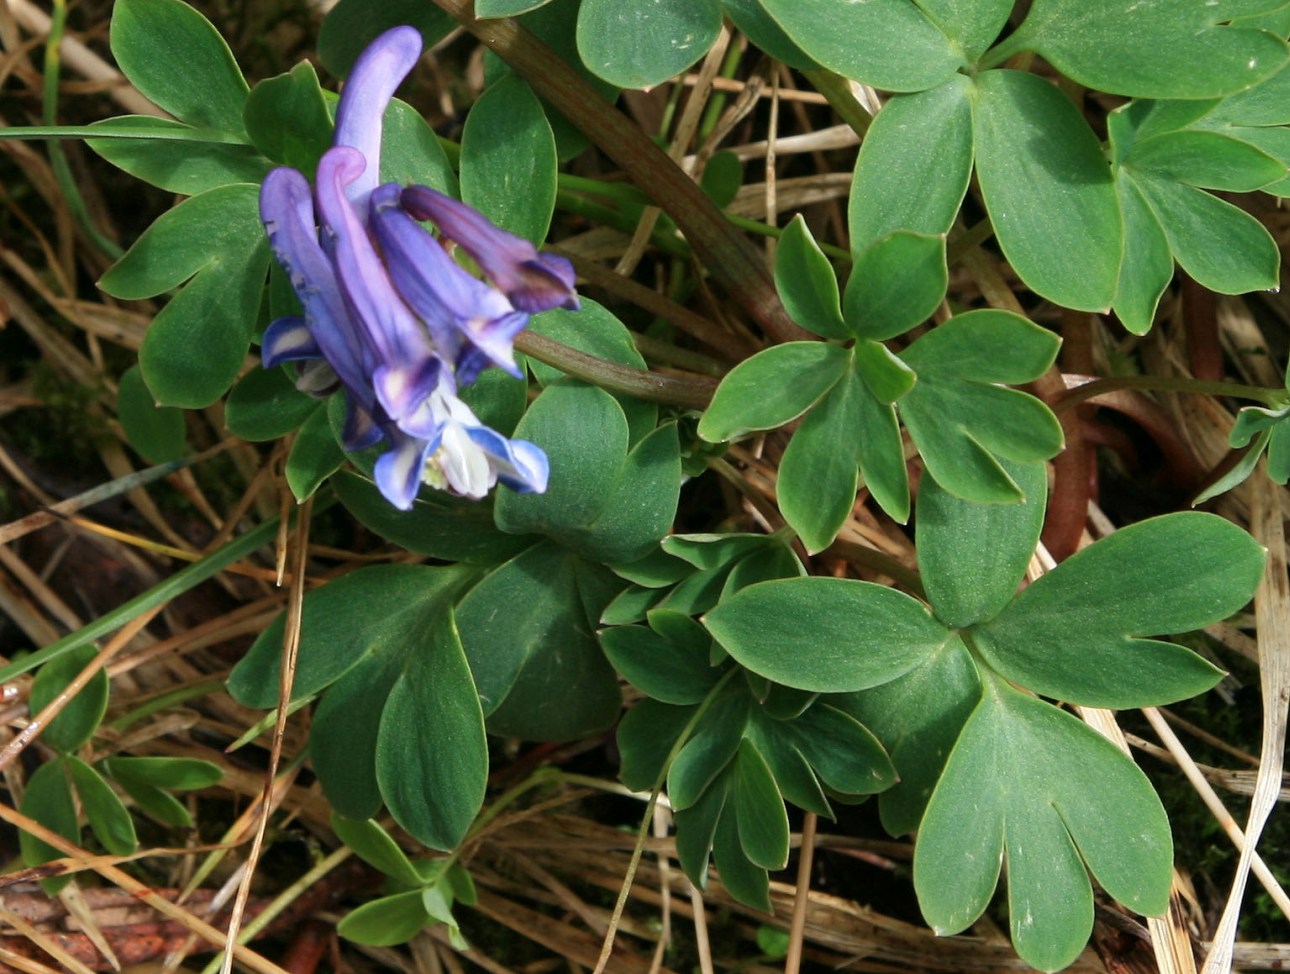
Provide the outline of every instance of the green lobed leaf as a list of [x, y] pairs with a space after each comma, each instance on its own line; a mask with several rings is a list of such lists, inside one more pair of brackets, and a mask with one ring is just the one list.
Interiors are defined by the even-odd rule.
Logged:
[[690, 574], [694, 566], [688, 562], [668, 552], [661, 545], [644, 557], [629, 563], [610, 566], [617, 575], [637, 585], [650, 589], [662, 589], [669, 588]]
[[818, 692], [848, 692], [876, 686], [894, 679], [918, 665], [924, 655], [942, 645], [950, 634], [917, 600], [888, 587], [847, 579], [812, 577], [763, 582], [738, 591], [707, 614], [702, 621], [726, 651], [743, 666], [780, 684]]
[[736, 757], [749, 718], [752, 701], [746, 689], [736, 683], [725, 687], [703, 713], [667, 771], [667, 791], [673, 808], [679, 810], [693, 806]]
[[133, 365], [122, 375], [118, 384], [117, 413], [131, 446], [149, 463], [158, 464], [177, 459], [185, 453], [185, 423], [182, 411], [171, 407], [161, 407], [156, 404], [145, 384], [139, 366]]
[[462, 598], [455, 617], [491, 732], [535, 740], [568, 740], [601, 731], [612, 724], [622, 705], [617, 679], [593, 636], [605, 606], [623, 584], [605, 568], [584, 561], [552, 542], [541, 542], [491, 572]]
[[969, 61], [977, 60], [994, 41], [1007, 22], [1014, 5], [1012, 0], [918, 0], [918, 6], [931, 21], [939, 26], [953, 42], [961, 48]]
[[1279, 424], [1272, 429], [1267, 454], [1267, 474], [1273, 482], [1283, 485], [1290, 479], [1290, 429], [1284, 424]]
[[938, 86], [968, 64], [956, 41], [942, 32], [932, 18], [907, 0], [873, 0], [860, 4], [837, 5], [830, 0], [761, 0], [764, 8], [803, 51], [826, 67], [842, 75], [885, 90], [900, 92], [920, 91]]
[[600, 389], [578, 383], [562, 383], [547, 388], [530, 407], [516, 429], [516, 436], [532, 441], [545, 450], [553, 470], [560, 471], [543, 494], [501, 493], [494, 502], [497, 526], [507, 533], [543, 533], [595, 562], [629, 562], [647, 554], [670, 528], [676, 507], [681, 478], [679, 444], [674, 423], [658, 428], [627, 451], [628, 420], [615, 400]]
[[376, 816], [382, 805], [383, 799], [376, 771], [376, 752], [383, 711], [391, 691], [403, 668], [403, 660], [398, 654], [377, 654], [367, 656], [337, 679], [324, 695], [315, 709], [310, 730], [310, 755], [313, 768], [335, 812], [351, 819], [362, 820]]
[[1062, 73], [1090, 89], [1136, 97], [1179, 99], [1204, 99], [1246, 90], [1280, 69], [1289, 57], [1284, 40], [1262, 30], [1219, 25], [1246, 11], [1233, 2], [1195, 3], [1190, 0], [1163, 0], [1146, 5], [1091, 5], [1079, 0], [1037, 0], [1008, 46], [1037, 52]]
[[107, 774], [123, 786], [127, 783], [140, 783], [171, 790], [195, 790], [214, 786], [222, 780], [223, 773], [219, 765], [200, 759], [158, 756], [115, 756], [104, 760], [103, 767]]
[[789, 850], [789, 824], [782, 796], [768, 765], [753, 743], [746, 739], [741, 739], [733, 767], [733, 789], [734, 809], [741, 847], [750, 862], [767, 869], [782, 869], [787, 865]]
[[459, 390], [459, 396], [469, 406], [483, 424], [508, 437], [512, 435], [528, 404], [528, 382], [516, 379], [498, 368], [490, 368], [484, 370], [470, 386]]
[[423, 905], [432, 919], [446, 926], [449, 940], [454, 949], [465, 952], [471, 949], [468, 941], [464, 938], [456, 921], [452, 914], [453, 892], [452, 883], [445, 878], [437, 883], [422, 890]]
[[545, 240], [555, 202], [557, 159], [554, 137], [540, 103], [525, 82], [517, 76], [508, 74], [489, 87], [476, 101], [467, 118], [462, 137], [460, 166], [462, 199], [486, 215], [500, 227], [538, 244]]
[[[647, 363], [636, 348], [631, 332], [616, 315], [592, 299], [580, 298], [582, 306], [577, 312], [556, 308], [533, 316], [529, 325], [530, 330], [575, 349], [619, 364], [643, 370], [649, 369]], [[654, 430], [658, 424], [658, 409], [656, 405], [625, 394], [613, 394], [628, 420], [629, 443], [634, 444]], [[553, 366], [530, 358], [529, 368], [542, 387], [551, 385], [565, 377], [565, 373]]]
[[1107, 131], [1109, 138], [1110, 159], [1115, 166], [1122, 163], [1138, 140], [1144, 140], [1199, 124], [1224, 102], [1220, 99], [1206, 99], [1185, 101], [1133, 99], [1107, 115]]
[[241, 114], [249, 88], [226, 42], [208, 20], [182, 0], [119, 0], [113, 7], [110, 34], [111, 51], [122, 72], [141, 93], [182, 122], [245, 136]]
[[849, 350], [833, 344], [821, 342], [789, 342], [769, 347], [741, 363], [724, 377], [698, 426], [699, 436], [712, 443], [734, 439], [751, 431], [773, 429], [795, 419], [813, 406], [845, 373], [851, 358]]
[[901, 415], [928, 468], [939, 484], [962, 498], [988, 503], [1019, 501], [1022, 493], [994, 456], [1023, 462], [1047, 459], [1060, 451], [1063, 439], [1059, 423], [1042, 401], [997, 384], [1027, 382], [1041, 375], [1053, 363], [1060, 341], [1054, 334], [1010, 312], [979, 310], [959, 315], [920, 337], [902, 353], [904, 361], [917, 372], [918, 380], [898, 404]]
[[704, 168], [700, 178], [700, 185], [704, 192], [719, 209], [725, 209], [733, 202], [744, 181], [743, 163], [736, 153], [726, 148], [712, 154]]
[[855, 370], [869, 390], [871, 395], [884, 405], [890, 405], [902, 397], [913, 387], [917, 377], [905, 362], [880, 342], [861, 338], [854, 344]]
[[670, 535], [661, 542], [661, 547], [665, 552], [687, 562], [697, 569], [704, 570], [728, 567], [736, 560], [766, 545], [768, 540], [765, 535], [747, 533], [725, 534], [680, 534]]
[[[1214, 497], [1222, 494], [1244, 482], [1251, 475], [1270, 443], [1271, 439], [1271, 430], [1265, 429], [1254, 437], [1254, 441], [1236, 464], [1222, 476], [1199, 493], [1191, 502], [1191, 506], [1195, 507]], [[1238, 412], [1238, 423], [1241, 416]]]
[[750, 861], [744, 851], [738, 828], [738, 821], [733, 800], [728, 799], [721, 809], [712, 843], [712, 853], [722, 884], [728, 893], [741, 903], [769, 913], [772, 909], [769, 894], [769, 882], [767, 870]]
[[129, 856], [134, 854], [139, 844], [129, 812], [111, 787], [95, 769], [73, 755], [68, 755], [65, 759], [90, 828], [98, 840], [109, 853], [118, 856]]
[[896, 782], [896, 771], [882, 745], [872, 733], [851, 714], [824, 701], [817, 701], [787, 726], [797, 748], [810, 764], [821, 782], [833, 792], [848, 797], [872, 794], [884, 791]]
[[604, 626], [624, 626], [644, 621], [649, 610], [653, 609], [667, 593], [665, 589], [640, 587], [635, 585], [629, 585], [606, 606], [599, 621]]
[[833, 812], [821, 785], [812, 767], [795, 744], [794, 735], [785, 732], [786, 725], [783, 721], [768, 719], [763, 708], [754, 712], [753, 717], [744, 734], [765, 760], [784, 799], [804, 810], [833, 819]]
[[[300, 642], [291, 700], [301, 700], [323, 690], [364, 659], [389, 653], [391, 646], [400, 650], [395, 656], [419, 651], [425, 640], [428, 625], [475, 574], [475, 570], [462, 566], [373, 565], [361, 568], [306, 593], [303, 604]], [[280, 615], [258, 638], [230, 673], [227, 685], [230, 694], [242, 705], [265, 711], [277, 706], [284, 617]], [[354, 612], [354, 606], [363, 606], [363, 613]]]
[[695, 645], [693, 640], [680, 641], [671, 639], [645, 626], [620, 626], [602, 630], [599, 634], [600, 644], [611, 664], [633, 685], [652, 698], [668, 703], [680, 705], [696, 704], [702, 701], [718, 680], [720, 672], [709, 663], [708, 652], [710, 638], [695, 622], [684, 616], [687, 623], [695, 628], [702, 639], [701, 645]]
[[876, 115], [858, 154], [848, 205], [848, 219], [853, 255], [858, 255], [887, 234], [899, 230], [928, 234], [946, 234], [954, 222], [968, 185], [973, 161], [972, 102], [974, 98], [972, 80], [957, 74], [938, 87], [915, 94], [892, 97]]
[[620, 757], [620, 778], [628, 788], [638, 791], [650, 791], [662, 776], [667, 756], [697, 708], [667, 704], [647, 697], [635, 705], [623, 716], [617, 731], [617, 741]]
[[345, 463], [345, 454], [333, 434], [325, 405], [320, 404], [301, 426], [291, 447], [285, 466], [285, 478], [297, 502], [302, 503], [314, 494], [321, 485]]
[[706, 790], [698, 802], [688, 808], [675, 812], [677, 857], [688, 877], [699, 887], [706, 888], [709, 856], [712, 850], [718, 823], [729, 799], [730, 787], [730, 775], [725, 775]]
[[591, 523], [603, 510], [616, 483], [629, 442], [626, 418], [615, 400], [597, 387], [561, 382], [544, 390], [529, 408], [517, 429], [516, 436], [535, 442], [546, 451], [552, 469], [559, 472], [542, 495], [497, 494], [496, 517], [498, 528], [512, 534], [535, 532], [556, 535]]
[[380, 168], [382, 182], [397, 182], [404, 185], [414, 184], [427, 185], [453, 196], [459, 193], [457, 177], [436, 134], [419, 111], [399, 99], [393, 99], [387, 108], [383, 119]]
[[[1243, 141], [1254, 145], [1283, 164], [1290, 167], [1290, 129], [1285, 126], [1266, 126], [1262, 127], [1247, 127], [1230, 130]], [[1261, 187], [1261, 191], [1275, 197], [1284, 198], [1290, 196], [1290, 176]]]
[[[27, 780], [24, 793], [17, 810], [74, 844], [80, 844], [80, 828], [68, 775], [67, 758], [61, 757], [42, 764]], [[18, 837], [20, 854], [24, 866], [35, 866], [64, 857], [64, 853], [28, 832], [20, 831]], [[48, 895], [55, 895], [71, 881], [71, 875], [58, 875], [41, 880], [41, 886]]]
[[737, 28], [757, 47], [774, 58], [797, 70], [811, 70], [819, 68], [819, 64], [803, 52], [788, 36], [779, 25], [766, 11], [760, 0], [721, 0], [723, 10]]
[[1152, 518], [1121, 530], [1086, 548], [1031, 585], [992, 621], [979, 628], [980, 650], [991, 666], [1011, 680], [1041, 694], [1089, 706], [1119, 708], [1163, 704], [1191, 696], [1215, 685], [1222, 672], [1180, 645], [1136, 637], [1191, 631], [1227, 617], [1249, 601], [1263, 572], [1265, 552], [1248, 534], [1222, 518], [1197, 511]]
[[475, 16], [482, 19], [516, 16], [523, 14], [542, 6], [551, 0], [478, 0], [475, 6]]
[[884, 341], [895, 337], [926, 320], [944, 299], [948, 283], [944, 236], [912, 233], [908, 231], [892, 231], [859, 253], [846, 289], [844, 302], [847, 325], [855, 336], [876, 341]]
[[855, 503], [857, 484], [858, 446], [866, 432], [858, 398], [863, 393], [853, 372], [848, 372], [803, 419], [784, 453], [776, 481], [777, 500], [786, 521], [798, 534], [809, 553], [814, 554], [829, 546], [849, 516]]
[[138, 781], [120, 781], [121, 787], [141, 811], [161, 823], [177, 828], [192, 828], [194, 823], [187, 807], [166, 791], [155, 786]]
[[744, 557], [734, 564], [726, 578], [721, 597], [758, 582], [782, 578], [804, 577], [807, 572], [790, 546], [781, 539]]
[[[83, 688], [71, 697], [44, 729], [40, 739], [48, 746], [64, 754], [74, 752], [88, 742], [101, 721], [106, 710], [109, 694], [109, 681], [106, 673], [101, 667]], [[86, 645], [49, 661], [38, 670], [29, 692], [28, 707], [33, 717], [66, 691], [69, 685], [97, 655], [97, 647]]]
[[1161, 224], [1174, 256], [1185, 271], [1204, 287], [1220, 293], [1237, 294], [1255, 290], [1268, 290], [1277, 288], [1280, 261], [1276, 244], [1267, 229], [1257, 220], [1239, 208], [1199, 189], [1142, 172], [1135, 172], [1130, 176]]
[[229, 259], [221, 258], [202, 271], [156, 315], [141, 345], [139, 358], [144, 378], [160, 404], [202, 409], [220, 399], [231, 387], [243, 365], [263, 291], [269, 259], [268, 243], [262, 232], [242, 242], [247, 249]]
[[1042, 531], [1046, 506], [1047, 476], [1044, 463], [1002, 463], [1024, 497], [1016, 504], [985, 504], [965, 500], [946, 491], [928, 474], [921, 480], [917, 505], [916, 540], [921, 580], [936, 617], [950, 627], [961, 628], [991, 619], [1013, 599]]
[[1167, 909], [1173, 857], [1168, 822], [1158, 799], [1143, 773], [1115, 746], [1077, 718], [995, 681], [965, 727], [923, 816], [914, 857], [914, 881], [923, 915], [939, 934], [957, 933], [975, 921], [989, 904], [1003, 862], [1007, 865], [1010, 920], [1014, 946], [1024, 961], [1043, 970], [1057, 970], [1076, 960], [1093, 927], [1093, 900], [1085, 865], [1111, 897], [1138, 912], [1159, 916]]
[[846, 340], [853, 337], [842, 317], [837, 279], [832, 266], [819, 247], [803, 217], [799, 213], [783, 231], [776, 250], [774, 274], [777, 290], [791, 318], [798, 324], [821, 337]]
[[[618, 88], [591, 72], [579, 56], [577, 44], [577, 20], [582, 0], [551, 0], [525, 13], [519, 26], [547, 46], [578, 75], [608, 104], [617, 97]], [[562, 161], [572, 160], [590, 145], [590, 141], [576, 125], [544, 99], [540, 99], [555, 136], [559, 156]], [[484, 58], [485, 83], [489, 84], [512, 68], [488, 50]]]
[[884, 829], [895, 836], [915, 831], [961, 729], [981, 697], [981, 682], [974, 663], [961, 638], [956, 635], [907, 673], [886, 684], [862, 692], [829, 698], [832, 704], [857, 718], [866, 727], [871, 728], [888, 752], [900, 780], [879, 796], [879, 812]]
[[656, 0], [648, 4], [623, 4], [617, 0], [583, 0], [577, 20], [577, 47], [583, 63], [595, 74], [621, 88], [647, 88], [660, 83], [683, 71], [708, 52], [721, 28], [721, 9], [717, 0]]
[[433, 920], [425, 908], [421, 888], [378, 898], [365, 903], [353, 910], [340, 921], [337, 931], [341, 936], [355, 943], [379, 947], [399, 945], [410, 940]]
[[681, 484], [680, 449], [676, 425], [669, 423], [656, 430], [635, 446], [625, 458], [612, 493], [596, 520], [561, 540], [588, 560], [605, 563], [634, 560], [651, 550], [670, 529], [675, 519]]
[[1116, 188], [1125, 230], [1125, 251], [1119, 274], [1114, 311], [1127, 330], [1136, 335], [1145, 335], [1152, 326], [1159, 301], [1173, 276], [1174, 262], [1168, 240], [1158, 219], [1132, 180], [1117, 170]]
[[411, 886], [421, 886], [421, 876], [401, 848], [379, 824], [372, 820], [353, 820], [333, 812], [331, 819], [332, 827], [338, 838], [367, 863], [397, 882]]
[[253, 442], [277, 439], [298, 428], [318, 407], [318, 401], [299, 391], [286, 368], [264, 369], [251, 369], [232, 387], [225, 404], [225, 424], [229, 431], [240, 438]]
[[1092, 311], [1107, 310], [1113, 301], [1123, 246], [1121, 221], [1111, 176], [1097, 138], [1074, 105], [1055, 86], [1033, 74], [1010, 70], [986, 71], [976, 77], [977, 98], [973, 110], [975, 157], [980, 187], [1002, 251], [1024, 283], [1036, 293], [1066, 308]]
[[1167, 132], [1136, 141], [1122, 164], [1135, 170], [1200, 188], [1245, 192], [1253, 191], [1285, 177], [1287, 173], [1286, 165], [1250, 143], [1214, 131], [1183, 130]]
[[443, 492], [429, 492], [415, 500], [410, 511], [401, 511], [391, 505], [372, 482], [354, 471], [342, 470], [332, 477], [331, 484], [342, 504], [369, 530], [407, 550], [447, 561], [480, 564], [498, 564], [532, 545], [534, 537], [504, 534], [496, 528], [489, 505], [453, 497]]
[[333, 123], [316, 73], [311, 62], [303, 61], [287, 72], [258, 82], [246, 99], [243, 118], [250, 139], [263, 154], [277, 163], [295, 168], [312, 180], [319, 158], [332, 143]]
[[238, 143], [147, 138], [152, 133], [191, 132], [196, 135], [211, 133], [210, 129], [196, 129], [176, 121], [150, 116], [128, 115], [99, 120], [88, 126], [87, 131], [139, 132], [140, 138], [86, 138], [86, 145], [104, 159], [133, 176], [169, 192], [187, 196], [197, 196], [211, 189], [230, 184], [260, 182], [273, 165], [252, 146]]
[[259, 218], [258, 185], [234, 184], [216, 188], [184, 201], [158, 218], [131, 247], [127, 253], [102, 276], [98, 283], [100, 288], [118, 299], [135, 300], [160, 295], [220, 263], [224, 255], [264, 237], [264, 230]]
[[[873, 380], [873, 367], [868, 364], [863, 341], [857, 344], [856, 358], [859, 381], [853, 379], [847, 393], [855, 399], [857, 413], [861, 418], [857, 448], [860, 472], [865, 485], [884, 511], [898, 523], [906, 524], [910, 511], [910, 488], [903, 443], [894, 407], [883, 400], [894, 391], [890, 378], [892, 370], [884, 368], [881, 384]], [[883, 346], [877, 346], [884, 359], [888, 353]], [[881, 396], [874, 392], [875, 385], [884, 391]], [[906, 374], [912, 378], [912, 371], [906, 370]]]
[[1290, 413], [1290, 406], [1284, 406], [1276, 409], [1250, 406], [1240, 409], [1229, 435], [1229, 444], [1234, 448], [1244, 447], [1258, 434], [1282, 424]]
[[404, 830], [429, 847], [442, 850], [454, 849], [462, 840], [481, 807], [486, 789], [489, 763], [483, 716], [471, 673], [450, 610], [445, 608], [429, 621], [422, 646], [411, 656], [391, 690], [381, 717], [376, 748], [376, 772], [380, 790], [393, 817]]
[[231, 386], [243, 364], [256, 321], [270, 256], [258, 209], [258, 185], [236, 184], [213, 189], [183, 202], [159, 218], [100, 280], [99, 287], [116, 297], [134, 299], [156, 296], [193, 278], [157, 315], [145, 336], [140, 353], [140, 363], [146, 383], [159, 403], [201, 409], [219, 399]]
[[1251, 88], [1226, 98], [1216, 112], [1224, 121], [1236, 126], [1282, 126], [1290, 123], [1290, 64]]
[[324, 17], [318, 38], [318, 48], [320, 59], [327, 70], [337, 77], [345, 77], [360, 53], [381, 33], [396, 26], [411, 25], [420, 30], [425, 48], [431, 47], [457, 26], [456, 21], [444, 10], [423, 0], [384, 0], [375, 6], [368, 0], [340, 0]]

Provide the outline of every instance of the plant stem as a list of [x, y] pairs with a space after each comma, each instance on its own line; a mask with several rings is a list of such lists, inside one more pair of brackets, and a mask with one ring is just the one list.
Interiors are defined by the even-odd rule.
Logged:
[[790, 319], [777, 294], [770, 272], [758, 250], [729, 223], [725, 216], [702, 191], [642, 130], [601, 96], [551, 49], [523, 30], [513, 18], [478, 20], [473, 14], [473, 0], [433, 0], [515, 70], [538, 93], [575, 124], [675, 221], [709, 270], [773, 340], [780, 341], [809, 337]]
[[643, 850], [645, 841], [658, 799], [664, 787], [670, 767], [682, 748], [689, 740], [700, 720], [730, 681], [742, 669], [736, 666], [729, 669], [710, 690], [691, 716], [667, 754], [652, 788], [641, 823], [626, 875], [614, 908], [598, 961], [593, 974], [603, 974], [610, 958], [620, 922]]
[[1226, 396], [1257, 400], [1269, 406], [1280, 406], [1286, 404], [1287, 394], [1285, 389], [1258, 387], [1232, 382], [1205, 381], [1181, 377], [1157, 376], [1127, 376], [1092, 380], [1071, 388], [1050, 405], [1054, 412], [1060, 414], [1101, 394], [1123, 389], [1131, 389], [1143, 391], [1174, 392], [1215, 396]]
[[715, 379], [699, 375], [682, 376], [651, 372], [605, 360], [570, 347], [531, 331], [523, 331], [515, 340], [515, 347], [529, 356], [612, 392], [619, 392], [650, 401], [697, 409], [705, 409], [718, 385]]
[[848, 80], [828, 69], [804, 70], [804, 75], [827, 100], [832, 108], [853, 131], [863, 139], [872, 123], [872, 116], [856, 98], [852, 92]]

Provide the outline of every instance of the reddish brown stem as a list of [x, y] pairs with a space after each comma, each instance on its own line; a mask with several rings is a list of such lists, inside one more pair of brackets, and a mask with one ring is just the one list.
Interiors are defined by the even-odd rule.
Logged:
[[[1066, 444], [1065, 449], [1054, 460], [1054, 485], [1046, 516], [1041, 540], [1055, 560], [1061, 561], [1075, 553], [1084, 530], [1089, 502], [1092, 498], [1096, 474], [1095, 453], [1086, 435], [1086, 422], [1092, 409], [1076, 409], [1059, 415]], [[1072, 371], [1076, 365], [1092, 370], [1091, 329], [1086, 315], [1067, 312], [1062, 321], [1063, 342], [1062, 363], [1066, 371]], [[1060, 375], [1051, 370], [1036, 383], [1041, 396], [1051, 404], [1067, 390]]]
[[1182, 310], [1187, 339], [1187, 348], [1190, 370], [1195, 378], [1206, 381], [1221, 381], [1224, 377], [1223, 353], [1220, 340], [1215, 295], [1186, 275], [1182, 275]]
[[540, 95], [578, 127], [627, 174], [638, 187], [675, 222], [711, 273], [774, 341], [812, 338], [790, 319], [779, 298], [770, 272], [758, 250], [733, 226], [687, 174], [676, 165], [641, 129], [600, 95], [561, 58], [511, 18], [480, 20], [474, 17], [473, 0], [433, 0], [465, 28], [510, 65]]

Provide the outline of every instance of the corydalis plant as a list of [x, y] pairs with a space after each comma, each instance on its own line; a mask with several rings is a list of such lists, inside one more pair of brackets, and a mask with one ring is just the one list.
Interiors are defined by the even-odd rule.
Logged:
[[[302, 362], [297, 387], [318, 396], [344, 388], [347, 408], [341, 443], [349, 452], [384, 445], [373, 471], [380, 491], [396, 508], [409, 509], [422, 483], [480, 499], [499, 481], [521, 493], [542, 493], [547, 486], [548, 462], [542, 450], [528, 441], [509, 439], [483, 424], [457, 394], [491, 364], [520, 378], [511, 343], [533, 313], [556, 307], [577, 308], [572, 265], [500, 229], [471, 208], [428, 187], [379, 184], [381, 121], [397, 86], [412, 69], [423, 48], [419, 32], [411, 27], [398, 27], [379, 35], [355, 64], [338, 105], [334, 144], [320, 158], [314, 187], [293, 167], [280, 167], [267, 174], [260, 196], [260, 211], [275, 256], [288, 273], [304, 314], [275, 319], [265, 332], [261, 356], [267, 369], [289, 361]], [[484, 271], [491, 285], [465, 271], [417, 220], [434, 220], [445, 238], [463, 247]]]

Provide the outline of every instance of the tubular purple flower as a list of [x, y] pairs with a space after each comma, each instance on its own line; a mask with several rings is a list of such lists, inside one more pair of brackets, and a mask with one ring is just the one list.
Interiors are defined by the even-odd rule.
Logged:
[[454, 363], [458, 385], [468, 385], [489, 361], [518, 378], [522, 376], [514, 360], [513, 339], [528, 323], [529, 314], [515, 310], [505, 296], [461, 268], [432, 236], [401, 209], [399, 184], [384, 184], [372, 193], [372, 225], [396, 289], [427, 327], [438, 351]]
[[579, 304], [574, 289], [576, 276], [570, 261], [556, 255], [540, 253], [532, 243], [499, 228], [475, 209], [430, 187], [417, 185], [404, 189], [401, 196], [402, 205], [414, 219], [433, 221], [445, 237], [462, 247], [482, 269], [491, 282], [505, 294], [517, 310], [535, 314], [558, 306], [577, 311]]
[[[406, 26], [383, 33], [357, 60], [340, 99], [334, 145], [320, 158], [314, 190], [299, 171], [282, 167], [268, 174], [261, 192], [260, 209], [274, 254], [287, 272], [305, 313], [272, 321], [263, 336], [262, 357], [266, 368], [287, 362], [301, 363], [296, 386], [311, 395], [327, 395], [343, 387], [348, 407], [341, 445], [351, 452], [384, 443], [373, 470], [378, 489], [396, 508], [410, 509], [423, 483], [466, 497], [482, 498], [498, 481], [520, 492], [544, 492], [549, 474], [547, 457], [534, 443], [509, 439], [482, 424], [457, 393], [491, 363], [520, 378], [512, 343], [532, 313], [558, 306], [576, 308], [573, 266], [496, 227], [480, 214], [426, 186], [404, 191], [397, 183], [378, 186], [382, 118], [395, 90], [422, 51], [419, 31]], [[477, 278], [456, 263], [447, 249], [408, 214], [409, 199], [440, 214], [442, 233], [471, 254], [497, 288]]]
[[[260, 210], [274, 255], [287, 273], [304, 311], [304, 318], [292, 317], [276, 319], [265, 331], [261, 354], [266, 369], [288, 361], [324, 360], [349, 392], [344, 446], [351, 450], [369, 447], [380, 437], [373, 424], [371, 415], [375, 402], [370, 382], [367, 349], [351, 318], [331, 264], [318, 241], [309, 183], [298, 171], [284, 167], [269, 172], [260, 192]], [[307, 371], [309, 385], [317, 389], [330, 385]]]
[[[376, 361], [369, 377], [378, 400], [392, 419], [398, 421], [411, 416], [438, 385], [444, 366], [427, 330], [414, 316], [395, 291], [384, 266], [355, 211], [343, 195], [344, 188], [360, 177], [366, 164], [361, 154], [350, 146], [336, 146], [326, 152], [318, 163], [316, 195], [325, 227], [332, 235], [332, 254], [341, 291], [351, 315], [359, 324]], [[425, 435], [425, 430], [406, 430]]]
[[399, 26], [383, 32], [366, 48], [355, 62], [346, 80], [337, 109], [333, 146], [351, 146], [367, 160], [367, 169], [345, 188], [346, 198], [359, 210], [359, 221], [366, 223], [368, 197], [378, 184], [383, 116], [399, 85], [412, 70], [420, 56], [423, 44], [420, 32], [412, 26]]

